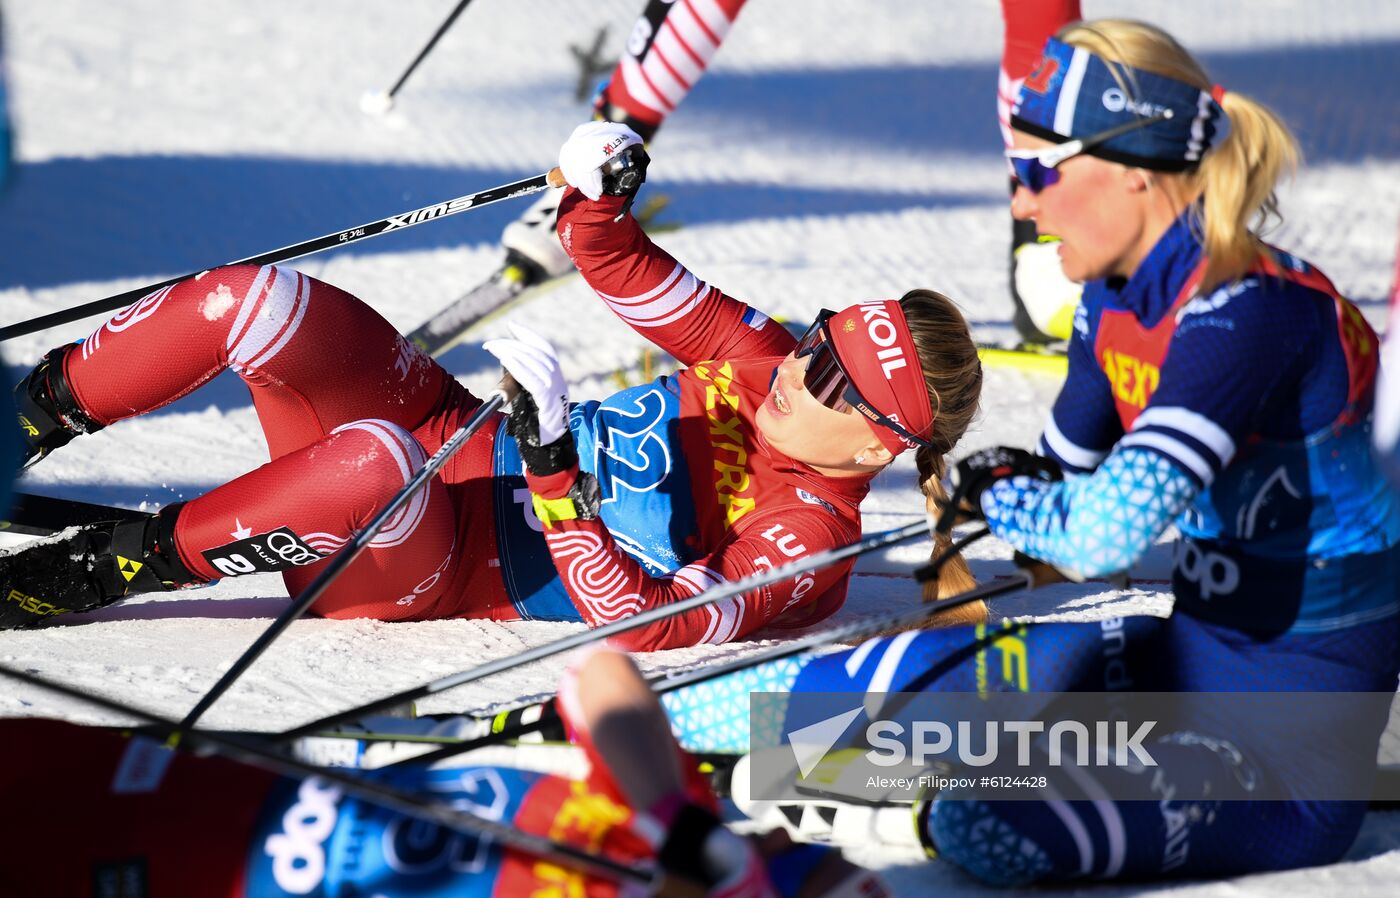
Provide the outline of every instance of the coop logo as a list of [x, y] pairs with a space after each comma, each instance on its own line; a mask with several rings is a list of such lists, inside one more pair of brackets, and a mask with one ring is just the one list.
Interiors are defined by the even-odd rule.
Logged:
[[863, 320], [867, 328], [867, 334], [871, 341], [881, 348], [877, 350], [876, 355], [881, 361], [882, 372], [887, 380], [892, 379], [892, 372], [908, 365], [903, 348], [898, 345], [898, 330], [891, 317], [885, 302], [877, 299], [860, 303]]
[[1110, 87], [1103, 92], [1102, 101], [1105, 108], [1114, 113], [1129, 110], [1138, 116], [1153, 117], [1161, 115], [1168, 111], [1169, 107], [1144, 101], [1134, 100], [1118, 87]]
[[268, 836], [264, 844], [264, 851], [272, 861], [272, 876], [279, 887], [294, 895], [308, 895], [323, 881], [326, 870], [326, 859], [323, 845], [333, 832], [338, 819], [338, 802], [342, 794], [341, 790], [316, 777], [310, 777], [299, 786], [296, 801], [282, 817], [282, 831]]
[[1241, 576], [1238, 564], [1231, 558], [1222, 554], [1203, 549], [1191, 541], [1183, 540], [1178, 542], [1174, 555], [1175, 566], [1182, 578], [1196, 587], [1202, 600], [1209, 601], [1212, 597], [1232, 595], [1240, 584]]
[[390, 216], [386, 219], [387, 223], [383, 231], [406, 227], [447, 215], [457, 213], [469, 208], [475, 203], [476, 197], [472, 196], [457, 199], [394, 216]]

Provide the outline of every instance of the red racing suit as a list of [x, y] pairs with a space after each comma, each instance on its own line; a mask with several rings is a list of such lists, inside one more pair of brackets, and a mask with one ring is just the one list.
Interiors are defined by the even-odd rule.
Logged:
[[[176, 520], [174, 547], [183, 563], [201, 579], [280, 569], [292, 594], [306, 587], [332, 553], [362, 529], [481, 402], [365, 304], [339, 289], [287, 268], [231, 265], [155, 292], [115, 316], [64, 357], [64, 374], [83, 412], [102, 425], [160, 408], [230, 367], [249, 387], [272, 461], [183, 505]], [[630, 217], [613, 224], [620, 200], [587, 205], [570, 196], [560, 219], [563, 237], [589, 281], [624, 319], [691, 367], [650, 387], [669, 402], [662, 419], [636, 437], [663, 446], [673, 463], [668, 489], [687, 483], [688, 500], [665, 510], [636, 504], [641, 493], [620, 489], [612, 516], [637, 548], [640, 533], [668, 534], [674, 565], [644, 567], [602, 522], [573, 522], [551, 531], [548, 548], [574, 610], [570, 617], [595, 625], [695, 594], [710, 586], [856, 539], [860, 532], [858, 508], [869, 478], [827, 478], [767, 447], [752, 424], [775, 365], [795, 341], [760, 313], [702, 283], [649, 241]], [[323, 616], [415, 620], [441, 617], [534, 617], [528, 604], [514, 604], [507, 584], [519, 574], [499, 550], [498, 523], [520, 514], [520, 505], [496, 499], [492, 460], [501, 448], [500, 417], [492, 419], [419, 495], [411, 500], [312, 609]], [[626, 634], [624, 646], [641, 650], [732, 640], [771, 622], [799, 624], [827, 615], [844, 601], [849, 562], [799, 577]], [[620, 450], [606, 401], [574, 422], [581, 446]], [[627, 469], [626, 459], [601, 452], [598, 474]]]

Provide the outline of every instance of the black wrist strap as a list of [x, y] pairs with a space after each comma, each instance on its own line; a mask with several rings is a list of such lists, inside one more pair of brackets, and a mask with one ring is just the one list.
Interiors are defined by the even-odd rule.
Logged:
[[657, 857], [662, 869], [683, 878], [702, 883], [709, 888], [720, 880], [708, 870], [704, 858], [704, 845], [710, 834], [721, 824], [712, 813], [695, 805], [684, 805], [671, 823], [668, 836]]

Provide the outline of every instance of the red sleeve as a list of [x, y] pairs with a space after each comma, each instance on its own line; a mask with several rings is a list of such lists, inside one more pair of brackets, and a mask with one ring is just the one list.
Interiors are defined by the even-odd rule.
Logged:
[[624, 203], [624, 198], [605, 196], [595, 203], [570, 187], [560, 205], [558, 226], [561, 242], [593, 290], [625, 322], [683, 364], [717, 358], [733, 359], [786, 356], [796, 342], [785, 329], [753, 308], [704, 283], [652, 241], [629, 214], [614, 222]]
[[[851, 541], [857, 537], [838, 519], [810, 506], [785, 506], [747, 515], [742, 533], [731, 533], [715, 551], [663, 577], [652, 576], [619, 547], [602, 521], [575, 519], [546, 523], [544, 533], [548, 549], [569, 597], [589, 627], [596, 627], [697, 595], [723, 582], [736, 580]], [[807, 608], [818, 611], [802, 623], [813, 623], [841, 606], [852, 565], [850, 561], [803, 573], [737, 597], [721, 600], [612, 637], [613, 646], [628, 651], [647, 651], [735, 641], [786, 615], [785, 620]]]
[[11, 719], [0, 722], [0, 742], [9, 748], [8, 763], [0, 766], [0, 804], [14, 828], [0, 847], [0, 895], [140, 894], [222, 898], [244, 895], [247, 853], [264, 800], [278, 780], [277, 776], [223, 759], [172, 752], [149, 740], [134, 739], [114, 731], [51, 720]]

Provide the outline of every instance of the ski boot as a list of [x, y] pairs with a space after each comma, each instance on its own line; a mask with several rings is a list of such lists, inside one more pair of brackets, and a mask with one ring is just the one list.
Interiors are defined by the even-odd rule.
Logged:
[[168, 590], [198, 581], [173, 552], [173, 527], [181, 505], [168, 506], [162, 513], [130, 521], [97, 523], [73, 527], [51, 537], [27, 544], [0, 556], [0, 630], [33, 627], [59, 614], [87, 611], [106, 606], [134, 594]]
[[103, 427], [81, 410], [66, 380], [62, 367], [67, 352], [78, 344], [69, 344], [50, 351], [30, 373], [15, 386], [14, 395], [23, 450], [21, 468], [31, 465], [55, 449], [66, 444], [79, 434], [95, 432]]
[[[735, 765], [731, 776], [729, 797], [739, 811], [765, 829], [783, 829], [795, 840], [806, 843], [820, 843], [849, 848], [859, 848], [874, 845], [911, 849], [919, 847], [918, 835], [912, 824], [910, 806], [906, 798], [888, 799], [864, 787], [871, 767], [859, 762], [865, 751], [858, 749], [841, 749], [828, 754], [811, 773], [810, 779], [799, 780], [791, 797], [774, 799], [757, 798], [752, 794], [753, 754], [745, 754]], [[835, 782], [848, 766], [860, 772], [859, 782]]]
[[504, 229], [501, 241], [507, 252], [507, 265], [520, 269], [526, 286], [537, 284], [573, 271], [573, 264], [561, 244], [556, 231], [559, 206], [566, 188], [551, 188], [526, 210], [522, 216]]

